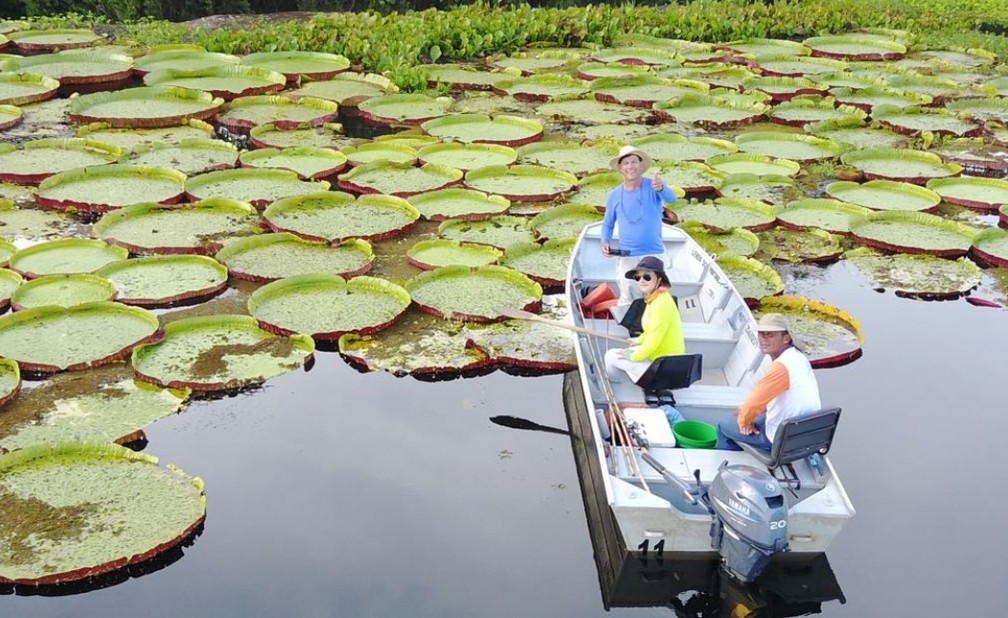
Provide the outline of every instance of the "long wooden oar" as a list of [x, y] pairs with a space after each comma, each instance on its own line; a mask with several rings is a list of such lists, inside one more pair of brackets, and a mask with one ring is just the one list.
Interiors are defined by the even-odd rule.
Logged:
[[587, 328], [581, 327], [558, 321], [545, 318], [533, 313], [526, 311], [507, 308], [493, 308], [500, 315], [510, 318], [526, 320], [540, 323], [560, 328], [590, 335], [605, 339], [616, 341], [629, 345], [634, 343], [631, 339], [603, 333]]

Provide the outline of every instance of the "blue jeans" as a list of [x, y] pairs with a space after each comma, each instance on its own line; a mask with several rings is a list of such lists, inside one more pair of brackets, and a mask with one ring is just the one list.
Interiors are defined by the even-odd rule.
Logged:
[[771, 444], [766, 435], [765, 428], [766, 417], [763, 413], [753, 423], [759, 433], [751, 435], [743, 435], [738, 427], [737, 418], [733, 416], [718, 423], [717, 428], [717, 442], [714, 449], [725, 450], [742, 450], [734, 443], [739, 442], [746, 443], [768, 451], [771, 450]]

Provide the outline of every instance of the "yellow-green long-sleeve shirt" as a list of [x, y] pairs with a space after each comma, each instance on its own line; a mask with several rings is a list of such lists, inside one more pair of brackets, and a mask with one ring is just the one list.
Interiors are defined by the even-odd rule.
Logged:
[[653, 361], [661, 356], [685, 354], [685, 345], [680, 315], [674, 300], [667, 290], [658, 290], [645, 299], [646, 307], [641, 319], [642, 333], [638, 339], [638, 344], [629, 359], [633, 361]]

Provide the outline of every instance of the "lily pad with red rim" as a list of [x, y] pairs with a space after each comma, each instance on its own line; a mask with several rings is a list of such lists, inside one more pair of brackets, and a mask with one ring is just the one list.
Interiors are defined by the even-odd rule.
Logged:
[[412, 127], [394, 133], [390, 133], [376, 136], [373, 141], [393, 146], [402, 146], [417, 149], [440, 143], [438, 139], [432, 136], [424, 134], [418, 127]]
[[617, 62], [613, 63], [591, 62], [587, 62], [576, 66], [575, 73], [578, 79], [589, 81], [601, 78], [616, 78], [631, 77], [646, 74], [651, 74], [650, 68], [642, 65], [634, 65]]
[[884, 255], [865, 247], [861, 247], [846, 252], [845, 259], [853, 264], [869, 278], [872, 286], [880, 290], [890, 288], [899, 296], [928, 299], [951, 299], [960, 297], [979, 285], [982, 275], [980, 268], [966, 258], [952, 260], [929, 255], [916, 255], [906, 254]]
[[213, 391], [234, 390], [259, 384], [271, 378], [299, 369], [312, 359], [316, 347], [311, 337], [301, 334], [282, 336], [275, 335], [261, 328], [252, 316], [230, 314], [185, 318], [168, 323], [164, 329], [164, 337], [160, 342], [139, 346], [133, 351], [130, 362], [139, 379], [166, 387], [190, 388], [194, 391]]
[[568, 332], [563, 329], [535, 322], [520, 320], [509, 320], [486, 325], [466, 324], [463, 332], [477, 346], [484, 351], [506, 371], [512, 373], [509, 368], [517, 369], [521, 375], [527, 375], [528, 370], [535, 374], [558, 373], [576, 369], [577, 363], [571, 338]]
[[58, 80], [61, 86], [88, 87], [99, 87], [108, 90], [124, 85], [132, 75], [133, 59], [128, 56], [103, 52], [96, 48], [88, 51], [79, 50], [50, 54], [30, 56], [17, 60], [16, 66], [11, 68], [16, 72], [42, 75]]
[[860, 322], [851, 314], [825, 302], [799, 296], [776, 296], [762, 299], [755, 313], [783, 313], [788, 319], [788, 324], [800, 346], [802, 352], [808, 357], [813, 368], [824, 368], [841, 366], [852, 362], [861, 356], [864, 339]]
[[0, 144], [0, 180], [25, 184], [37, 184], [46, 178], [54, 174], [78, 167], [102, 165], [116, 162], [122, 155], [121, 149], [98, 142], [77, 138], [46, 138], [27, 142], [20, 149], [11, 144]]
[[403, 125], [412, 126], [420, 125], [425, 122], [449, 114], [453, 101], [447, 97], [433, 97], [421, 93], [385, 94], [369, 98], [357, 105], [361, 118], [368, 123], [381, 126], [399, 126]]
[[309, 241], [289, 233], [281, 232], [234, 240], [223, 247], [216, 255], [217, 260], [227, 265], [230, 275], [238, 279], [260, 282], [267, 282], [295, 275], [308, 274], [332, 274], [350, 278], [369, 272], [373, 268], [374, 256], [370, 243], [361, 239], [351, 239], [334, 246], [324, 242]]
[[553, 124], [564, 124], [569, 123], [590, 124], [642, 123], [654, 118], [655, 113], [649, 110], [602, 102], [592, 99], [576, 99], [546, 102], [536, 106], [535, 115], [548, 119]]
[[187, 140], [194, 139], [208, 140], [213, 138], [214, 131], [212, 126], [201, 120], [188, 120], [179, 125], [145, 129], [129, 128], [113, 128], [110, 124], [103, 122], [97, 122], [78, 128], [75, 134], [79, 137], [118, 147], [125, 151], [131, 151], [135, 149], [152, 145], [178, 145]]
[[316, 80], [330, 79], [337, 74], [350, 68], [350, 61], [345, 57], [337, 54], [309, 51], [274, 51], [253, 53], [244, 57], [241, 61], [243, 65], [257, 67], [281, 73], [291, 82], [296, 81], [303, 76]]
[[739, 198], [718, 198], [712, 201], [676, 203], [669, 208], [678, 221], [698, 221], [710, 229], [724, 231], [734, 228], [743, 228], [755, 232], [769, 229], [775, 225], [776, 217], [773, 207], [759, 201]]
[[120, 247], [110, 245], [100, 240], [73, 238], [66, 238], [37, 244], [19, 251], [10, 258], [10, 268], [17, 271], [29, 279], [52, 274], [65, 274], [90, 273], [110, 262], [125, 258], [129, 255], [126, 250]]
[[268, 227], [275, 231], [286, 231], [306, 239], [335, 243], [351, 238], [358, 238], [375, 241], [403, 236], [415, 227], [421, 213], [401, 197], [372, 194], [363, 195], [355, 199], [352, 195], [341, 192], [325, 192], [282, 199], [277, 201], [263, 212], [263, 216]]
[[819, 229], [829, 232], [839, 234], [846, 234], [850, 232], [850, 223], [852, 217], [867, 215], [870, 211], [865, 207], [830, 198], [806, 198], [790, 202], [776, 210], [779, 226], [794, 230]]
[[600, 49], [592, 52], [590, 58], [602, 63], [619, 62], [630, 64], [653, 65], [676, 65], [681, 63], [680, 58], [676, 54], [674, 50], [655, 47], [635, 46], [631, 47], [617, 47]]
[[583, 54], [579, 50], [562, 49], [564, 50], [517, 52], [507, 57], [487, 59], [488, 64], [494, 68], [518, 70], [524, 75], [534, 74], [538, 72], [555, 70], [583, 58]]
[[466, 321], [491, 322], [503, 319], [495, 309], [502, 308], [536, 311], [540, 305], [542, 294], [542, 287], [529, 277], [510, 268], [489, 265], [480, 267], [448, 266], [424, 272], [407, 281], [405, 287], [421, 311], [438, 316]]
[[531, 242], [535, 240], [526, 218], [518, 216], [504, 215], [476, 221], [456, 220], [447, 220], [441, 223], [438, 228], [438, 234], [443, 237], [463, 241], [485, 244], [504, 250], [515, 244], [525, 242]]
[[866, 126], [859, 120], [826, 121], [814, 123], [805, 126], [805, 131], [817, 137], [829, 140], [847, 146], [860, 149], [865, 148], [896, 148], [908, 144], [909, 138], [887, 129]]
[[845, 153], [841, 157], [841, 162], [858, 169], [867, 179], [883, 179], [906, 182], [921, 185], [934, 178], [957, 176], [962, 172], [962, 166], [952, 163], [946, 163], [935, 153], [906, 149], [872, 148]]
[[535, 202], [552, 200], [575, 187], [578, 179], [572, 174], [537, 165], [514, 165], [512, 166], [490, 166], [469, 171], [465, 175], [465, 185], [474, 189], [502, 196], [513, 201]]
[[975, 236], [970, 252], [987, 266], [1008, 268], [1008, 230], [996, 229], [989, 229], [981, 232]]
[[848, 181], [837, 181], [826, 186], [825, 193], [832, 198], [874, 210], [895, 210], [927, 212], [936, 209], [941, 201], [941, 196], [930, 189], [907, 183], [888, 180], [874, 180], [864, 183]]
[[221, 292], [227, 287], [228, 269], [210, 257], [198, 255], [160, 255], [123, 260], [110, 263], [97, 270], [95, 274], [108, 280], [117, 292], [116, 300], [125, 304], [147, 307], [167, 307], [182, 302], [207, 299]]
[[871, 86], [864, 88], [836, 87], [830, 89], [830, 93], [836, 100], [838, 104], [855, 107], [871, 114], [874, 108], [886, 106], [897, 109], [929, 104], [933, 101], [930, 96], [914, 92], [896, 89], [884, 86]]
[[752, 153], [736, 153], [713, 156], [707, 159], [705, 164], [728, 175], [744, 173], [760, 176], [796, 176], [801, 168], [797, 162], [786, 159], [774, 158], [764, 154]]
[[[2, 407], [19, 395], [22, 383], [19, 366], [16, 361], [4, 358], [0, 358], [0, 407]], [[10, 412], [5, 410], [5, 417]]]
[[624, 181], [621, 173], [612, 171], [589, 175], [579, 180], [576, 191], [566, 197], [568, 203], [593, 206], [601, 211], [604, 207], [609, 194]]
[[718, 232], [707, 229], [700, 221], [686, 221], [678, 225], [683, 229], [706, 251], [712, 255], [732, 254], [742, 256], [751, 256], [757, 251], [760, 241], [759, 237], [752, 232], [743, 228], [733, 228], [724, 232]]
[[708, 130], [729, 129], [754, 122], [762, 118], [769, 108], [762, 104], [742, 104], [713, 95], [687, 95], [670, 101], [656, 104], [655, 108], [662, 118], [685, 124], [693, 124]]
[[[17, 246], [25, 247], [40, 241], [55, 239], [64, 236], [72, 224], [68, 216], [62, 213], [29, 208], [15, 208], [12, 202], [0, 199], [0, 219], [5, 224], [0, 227], [0, 238], [4, 238]], [[1, 191], [4, 185], [0, 185]]]
[[88, 213], [101, 213], [139, 203], [152, 201], [168, 204], [180, 201], [185, 191], [186, 175], [170, 168], [164, 168], [117, 164], [71, 169], [48, 177], [40, 183], [37, 198], [38, 203], [46, 207], [63, 210], [71, 208]]
[[796, 41], [790, 40], [756, 37], [725, 43], [720, 47], [756, 58], [790, 55], [801, 56], [811, 55], [811, 49]]
[[12, 105], [0, 105], [0, 131], [2, 131], [16, 126], [22, 122], [24, 114], [20, 108]]
[[284, 169], [296, 172], [302, 180], [318, 180], [330, 178], [346, 168], [347, 156], [341, 152], [332, 149], [311, 147], [295, 147], [282, 149], [265, 148], [243, 152], [238, 159], [243, 167]]
[[455, 92], [469, 90], [490, 90], [501, 81], [514, 79], [512, 75], [501, 72], [482, 70], [473, 67], [456, 64], [428, 64], [417, 67], [426, 73], [428, 86], [436, 89], [439, 84], [450, 85]]
[[249, 131], [249, 137], [252, 144], [258, 148], [320, 147], [337, 149], [360, 141], [344, 135], [342, 125], [337, 123], [328, 123], [317, 127], [307, 123], [303, 123], [292, 127], [282, 123], [266, 123], [255, 127]]
[[787, 101], [801, 95], [818, 95], [828, 90], [827, 86], [804, 77], [757, 76], [742, 81], [743, 90], [754, 90], [766, 93], [771, 96], [772, 101], [777, 102]]
[[438, 238], [418, 242], [409, 249], [406, 255], [410, 264], [423, 270], [431, 270], [442, 266], [459, 265], [468, 267], [483, 266], [496, 263], [504, 253], [500, 250], [486, 244], [466, 243], [450, 239]]
[[196, 71], [225, 66], [231, 66], [239, 64], [241, 59], [234, 55], [215, 52], [209, 52], [201, 48], [164, 48], [166, 49], [153, 50], [145, 55], [135, 59], [133, 68], [135, 73], [142, 76], [150, 72], [165, 69]]
[[845, 251], [841, 245], [841, 237], [821, 229], [808, 229], [800, 231], [779, 228], [760, 232], [760, 250], [757, 258], [762, 259], [778, 260], [795, 263], [805, 262], [822, 264], [836, 261]]
[[651, 109], [655, 103], [689, 95], [705, 95], [710, 89], [709, 85], [703, 82], [685, 79], [666, 79], [651, 75], [642, 75], [638, 76], [614, 78], [600, 78], [590, 82], [590, 88], [596, 99], [601, 101]]
[[682, 190], [684, 194], [679, 197], [710, 193], [718, 190], [727, 181], [727, 175], [705, 164], [692, 161], [680, 161], [678, 162], [661, 162], [656, 165], [653, 173], [658, 174], [671, 186]]
[[8, 265], [9, 258], [18, 250], [16, 246], [4, 239], [0, 237], [0, 267], [4, 267]]
[[255, 96], [242, 96], [229, 102], [215, 118], [215, 122], [233, 133], [246, 134], [254, 127], [270, 123], [275, 127], [286, 128], [293, 128], [306, 124], [313, 126], [321, 126], [336, 120], [338, 116], [338, 105], [334, 102], [319, 98], [305, 97], [295, 98], [288, 95], [257, 95]]
[[14, 513], [32, 512], [31, 518], [7, 517], [0, 524], [4, 560], [0, 561], [0, 584], [26, 586], [72, 583], [140, 564], [193, 539], [205, 519], [206, 505], [202, 479], [192, 477], [176, 467], [158, 468], [157, 458], [113, 444], [72, 442], [55, 445], [40, 445], [24, 448], [0, 458], [0, 497]]
[[779, 274], [772, 268], [752, 258], [735, 255], [728, 254], [716, 257], [716, 262], [725, 273], [750, 307], [756, 306], [761, 298], [768, 296], [781, 295], [784, 289], [784, 284]]
[[805, 39], [802, 43], [810, 48], [815, 56], [865, 61], [870, 60], [896, 60], [906, 56], [907, 48], [903, 44], [893, 41], [887, 41], [872, 37], [861, 36], [856, 33], [847, 34], [816, 36]]
[[154, 128], [181, 125], [190, 120], [204, 120], [217, 114], [224, 105], [224, 100], [205, 92], [172, 86], [152, 86], [82, 95], [71, 102], [69, 116], [70, 122], [81, 123], [103, 122], [117, 128]]
[[[250, 314], [257, 319], [262, 328], [277, 334], [303, 333], [319, 341], [332, 341], [348, 333], [367, 335], [386, 329], [403, 317], [412, 302], [409, 294], [400, 286], [380, 278], [361, 276], [347, 280], [335, 275], [309, 274], [289, 277], [275, 281], [256, 290], [249, 298], [248, 307]], [[313, 307], [313, 311], [304, 311], [307, 306]]]
[[383, 141], [366, 142], [356, 146], [347, 146], [341, 149], [341, 153], [345, 156], [349, 164], [354, 166], [378, 162], [387, 162], [399, 164], [415, 165], [418, 157], [417, 150], [411, 146]]
[[423, 163], [434, 163], [462, 170], [463, 172], [493, 165], [510, 165], [517, 160], [518, 154], [513, 148], [498, 144], [476, 143], [453, 143], [435, 143], [421, 147], [417, 153], [419, 160]]
[[587, 93], [589, 88], [588, 83], [580, 79], [563, 74], [544, 73], [525, 77], [511, 77], [499, 81], [493, 85], [493, 91], [503, 95], [509, 95], [520, 101], [547, 101], [559, 98], [578, 96]]
[[957, 257], [965, 255], [978, 231], [966, 225], [922, 212], [888, 211], [874, 213], [851, 221], [851, 233], [862, 242], [872, 247], [889, 251], [909, 253], [921, 253], [944, 257]]
[[24, 281], [23, 276], [18, 272], [7, 269], [0, 269], [0, 312], [5, 311], [10, 304], [10, 300], [12, 295]]
[[460, 376], [481, 375], [492, 371], [496, 363], [486, 352], [475, 345], [464, 335], [459, 333], [449, 333], [425, 323], [430, 320], [430, 315], [419, 320], [421, 327], [403, 322], [383, 332], [378, 337], [349, 333], [339, 338], [339, 350], [342, 357], [352, 366], [361, 371], [386, 371], [398, 377], [409, 375], [424, 381], [433, 381], [453, 379]]
[[1008, 203], [1008, 181], [997, 179], [960, 176], [961, 177], [933, 179], [927, 182], [926, 187], [936, 192], [945, 202], [983, 211], [993, 211]]
[[[964, 114], [968, 117], [986, 122], [991, 121], [1008, 122], [1008, 93], [1000, 96], [983, 98], [977, 97], [950, 101], [945, 105], [945, 109], [958, 113]], [[1008, 78], [1002, 78], [1008, 84]]]
[[534, 216], [529, 222], [529, 226], [538, 239], [562, 239], [578, 237], [585, 226], [602, 221], [603, 215], [595, 206], [579, 204], [561, 204], [547, 209]]
[[108, 280], [99, 275], [79, 273], [75, 274], [58, 274], [42, 276], [27, 282], [16, 289], [10, 297], [11, 306], [16, 311], [49, 305], [65, 308], [87, 303], [113, 300], [116, 294], [116, 289]]
[[265, 94], [282, 90], [286, 84], [286, 79], [282, 74], [265, 69], [240, 65], [223, 65], [192, 70], [167, 68], [151, 71], [142, 77], [146, 86], [178, 87], [205, 92], [228, 101], [239, 97]]
[[82, 29], [27, 29], [8, 33], [7, 37], [15, 46], [18, 51], [24, 54], [32, 54], [53, 53], [61, 50], [83, 48], [93, 46], [102, 40], [102, 36], [90, 30]]
[[28, 105], [50, 99], [56, 96], [60, 83], [56, 80], [40, 74], [26, 73], [4, 72], [0, 71], [0, 105], [12, 105], [17, 106]]
[[264, 207], [276, 200], [281, 198], [315, 193], [329, 190], [330, 184], [325, 181], [302, 181], [295, 172], [289, 170], [261, 168], [241, 168], [230, 170], [212, 171], [187, 179], [184, 192], [193, 200], [202, 200], [212, 198], [229, 198], [247, 202], [258, 208]]
[[337, 102], [347, 111], [355, 111], [358, 105], [369, 98], [397, 92], [398, 88], [393, 82], [386, 77], [381, 75], [368, 73], [364, 74], [347, 71], [335, 75], [332, 79], [303, 83], [300, 89], [289, 92], [293, 96], [311, 96]]
[[200, 138], [183, 139], [179, 144], [158, 143], [139, 145], [122, 161], [133, 165], [174, 169], [188, 176], [210, 171], [234, 168], [239, 158], [238, 149], [226, 141]]
[[820, 99], [816, 97], [798, 97], [773, 107], [768, 114], [771, 121], [780, 124], [803, 127], [816, 122], [831, 121], [863, 121], [867, 115], [865, 111], [856, 107], [845, 105], [835, 106], [832, 97], [827, 97]]
[[845, 70], [848, 66], [841, 60], [817, 55], [811, 56], [790, 54], [761, 56], [755, 60], [755, 66], [763, 76], [792, 77], [807, 77], [815, 79], [818, 75], [832, 73]]
[[542, 243], [523, 243], [512, 245], [504, 254], [500, 262], [504, 266], [512, 268], [525, 274], [545, 288], [559, 289], [563, 287], [566, 279], [569, 262], [576, 238], [555, 238]]
[[360, 194], [380, 193], [386, 195], [407, 197], [426, 192], [446, 188], [459, 184], [463, 177], [463, 171], [433, 163], [428, 163], [416, 168], [410, 163], [401, 164], [380, 161], [358, 166], [347, 172], [338, 176], [338, 184], [342, 189]]
[[610, 169], [609, 162], [616, 153], [615, 148], [609, 145], [587, 145], [574, 140], [560, 139], [553, 139], [540, 141], [522, 146], [517, 151], [520, 163], [537, 165], [581, 176], [591, 173]]
[[917, 137], [926, 131], [934, 135], [969, 136], [975, 136], [983, 133], [984, 129], [982, 125], [942, 109], [915, 107], [899, 108], [891, 106], [880, 106], [872, 110], [872, 117], [876, 122], [897, 132]]
[[503, 197], [496, 195], [491, 195], [471, 189], [457, 188], [450, 188], [411, 196], [408, 201], [425, 219], [435, 221], [443, 221], [447, 219], [472, 220], [484, 219], [506, 213], [510, 205], [510, 201]]
[[122, 247], [135, 254], [178, 254], [182, 253], [211, 254], [220, 249], [223, 241], [229, 238], [252, 235], [260, 232], [260, 219], [256, 211], [250, 204], [225, 198], [215, 198], [169, 208], [158, 204], [139, 204], [107, 213], [92, 227], [92, 234], [108, 243]]
[[159, 326], [157, 317], [145, 310], [112, 302], [94, 302], [66, 308], [51, 305], [28, 309], [0, 317], [0, 355], [17, 361], [23, 373], [48, 374], [66, 370], [73, 371], [106, 364], [125, 357], [135, 346], [156, 336]]
[[484, 114], [471, 114], [448, 115], [423, 122], [420, 126], [425, 132], [442, 140], [454, 140], [466, 143], [491, 143], [514, 147], [540, 140], [544, 132], [542, 124], [534, 120], [506, 115], [489, 116]]
[[654, 160], [674, 162], [687, 160], [702, 162], [711, 157], [735, 153], [739, 150], [737, 145], [727, 140], [703, 136], [688, 137], [675, 133], [661, 133], [632, 140], [631, 143], [647, 152]]

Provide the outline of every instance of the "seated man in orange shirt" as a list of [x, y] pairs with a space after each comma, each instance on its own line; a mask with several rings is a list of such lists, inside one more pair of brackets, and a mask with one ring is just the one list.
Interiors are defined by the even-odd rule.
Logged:
[[769, 451], [777, 429], [784, 422], [821, 409], [818, 385], [808, 358], [796, 348], [787, 320], [783, 315], [772, 313], [763, 315], [757, 326], [759, 346], [773, 361], [750, 395], [740, 405], [735, 417], [721, 421], [718, 425], [717, 449], [740, 450], [736, 443], [743, 442]]

